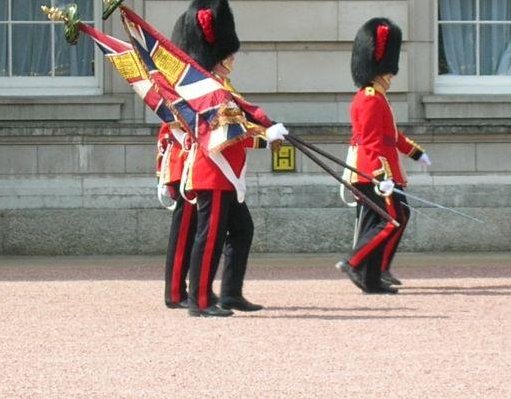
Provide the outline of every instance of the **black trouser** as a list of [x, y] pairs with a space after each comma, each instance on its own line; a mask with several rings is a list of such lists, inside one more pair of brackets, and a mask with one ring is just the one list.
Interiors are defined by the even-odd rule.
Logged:
[[245, 203], [238, 203], [235, 191], [197, 191], [197, 231], [191, 253], [189, 297], [191, 305], [203, 309], [211, 305], [211, 296], [212, 282], [218, 268], [221, 254], [225, 242], [225, 261], [221, 286], [221, 297], [242, 295], [243, 282], [246, 270], [248, 258], [253, 236], [254, 227], [250, 213]]
[[[178, 195], [175, 208], [172, 215], [165, 267], [165, 287], [164, 296], [166, 304], [175, 304], [187, 299], [186, 284], [186, 279], [190, 264], [190, 255], [196, 231], [197, 217], [196, 206], [188, 202], [180, 195]], [[179, 192], [179, 185], [175, 186], [176, 192]]]
[[357, 205], [357, 211], [359, 227], [359, 232], [353, 249], [349, 257], [348, 261], [352, 266], [357, 268], [363, 272], [365, 285], [370, 289], [377, 288], [381, 283], [381, 275], [382, 267], [386, 261], [386, 265], [387, 269], [394, 255], [403, 232], [409, 217], [409, 211], [401, 202], [406, 203], [406, 199], [403, 195], [393, 192], [391, 196], [385, 197], [376, 194], [372, 184], [356, 184], [356, 187], [391, 216], [400, 224], [399, 228], [384, 219], [379, 215], [364, 204], [360, 202]]

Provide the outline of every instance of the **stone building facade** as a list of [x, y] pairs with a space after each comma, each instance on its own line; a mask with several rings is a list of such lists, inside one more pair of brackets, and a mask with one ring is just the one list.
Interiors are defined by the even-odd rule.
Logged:
[[[402, 27], [404, 40], [399, 72], [389, 95], [400, 128], [426, 148], [434, 165], [427, 170], [406, 159], [410, 183], [410, 192], [481, 218], [484, 225], [411, 201], [416, 208], [401, 249], [409, 251], [444, 250], [511, 250], [511, 75], [504, 73], [485, 75], [485, 29], [475, 33], [477, 41], [455, 36], [464, 45], [475, 45], [477, 70], [469, 76], [444, 72], [446, 59], [448, 26], [467, 20], [468, 30], [492, 24], [484, 12], [485, 0], [473, 0], [476, 11], [468, 10], [469, 16], [442, 18], [441, 6], [449, 7], [449, 0], [230, 0], [242, 46], [236, 61], [232, 82], [248, 99], [264, 107], [274, 120], [283, 121], [292, 132], [344, 158], [349, 137], [349, 104], [355, 90], [350, 75], [351, 44], [359, 26], [372, 16], [388, 16]], [[4, 73], [0, 78], [0, 254], [47, 254], [160, 253], [164, 252], [171, 214], [157, 203], [154, 167], [157, 120], [99, 54], [94, 55], [95, 74], [87, 81], [68, 77], [66, 81], [26, 79]], [[248, 199], [256, 227], [254, 252], [342, 252], [350, 249], [355, 212], [340, 201], [338, 183], [298, 152], [295, 172], [273, 173], [270, 152], [256, 149], [249, 154]], [[187, 8], [188, 0], [132, 0], [124, 2], [168, 36], [178, 15]], [[125, 38], [117, 12], [106, 22], [100, 21], [101, 1], [94, 0], [93, 22], [105, 32]], [[16, 30], [11, 15], [0, 16], [0, 28]], [[511, 12], [498, 18], [507, 38]]]

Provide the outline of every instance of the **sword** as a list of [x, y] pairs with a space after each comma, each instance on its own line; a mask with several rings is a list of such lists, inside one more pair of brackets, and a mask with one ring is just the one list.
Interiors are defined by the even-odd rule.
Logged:
[[419, 215], [421, 215], [430, 220], [438, 224], [440, 224], [440, 222], [436, 219], [428, 215], [427, 213], [420, 211], [416, 208], [411, 206], [405, 202], [401, 201], [400, 202], [401, 204], [407, 208], [411, 210], [409, 211], [415, 212]]
[[[291, 138], [293, 140], [314, 151], [335, 163], [346, 168], [371, 181], [374, 185], [378, 185], [380, 182], [372, 176], [360, 171], [329, 153], [314, 145], [315, 144], [308, 143], [302, 139], [294, 135], [288, 134]], [[459, 211], [428, 200], [423, 199], [415, 195], [410, 194], [394, 187], [393, 191], [418, 201], [440, 209], [445, 210], [477, 222], [483, 224], [486, 222]]]
[[458, 215], [469, 219], [482, 224], [485, 224], [485, 222], [477, 218], [471, 216], [455, 209], [447, 207], [443, 205], [430, 201], [404, 191], [394, 187], [393, 191], [405, 196], [428, 205], [451, 212]]

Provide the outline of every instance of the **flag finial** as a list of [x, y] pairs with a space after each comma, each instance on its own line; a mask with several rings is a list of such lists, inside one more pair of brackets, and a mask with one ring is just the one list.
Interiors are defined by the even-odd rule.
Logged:
[[111, 14], [119, 7], [124, 0], [103, 0], [103, 10], [102, 19], [104, 20], [108, 19]]
[[51, 21], [64, 22], [65, 26], [65, 31], [64, 31], [66, 40], [69, 44], [73, 45], [77, 44], [79, 36], [79, 29], [80, 19], [78, 11], [78, 6], [74, 3], [69, 4], [64, 8], [41, 6], [42, 12], [46, 14]]

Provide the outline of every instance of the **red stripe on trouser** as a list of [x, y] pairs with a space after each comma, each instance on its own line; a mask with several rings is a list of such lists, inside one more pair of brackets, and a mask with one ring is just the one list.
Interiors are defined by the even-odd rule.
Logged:
[[385, 247], [384, 250], [382, 263], [381, 268], [382, 271], [386, 271], [388, 269], [391, 257], [398, 243], [400, 238], [404, 232], [404, 222], [403, 221], [401, 227], [396, 231], [394, 235], [389, 241]]
[[[353, 267], [357, 267], [365, 258], [367, 256], [395, 231], [395, 227], [392, 223], [388, 222], [382, 230], [370, 241], [363, 247], [354, 255], [350, 258], [349, 262]], [[385, 202], [387, 211], [392, 218], [395, 218], [396, 214], [391, 197], [387, 197]]]
[[179, 233], [178, 241], [176, 245], [175, 254], [173, 261], [171, 291], [172, 302], [176, 303], [181, 301], [182, 275], [184, 267], [184, 257], [187, 244], [189, 237], [188, 237], [191, 225], [191, 221], [194, 209], [194, 206], [185, 200]]
[[[403, 234], [407, 223], [407, 216], [403, 215], [403, 211], [401, 211], [402, 219], [403, 220], [399, 220], [400, 226], [391, 238], [385, 247], [383, 253], [383, 258], [381, 266], [381, 271], [386, 271], [388, 268], [394, 252], [399, 242], [400, 238]], [[397, 220], [397, 216], [398, 212], [396, 210], [394, 206], [394, 201], [390, 202], [393, 210], [392, 217]]]
[[212, 266], [212, 262], [218, 234], [221, 206], [221, 197], [222, 191], [213, 191], [210, 217], [209, 222], [207, 239], [201, 264], [200, 279], [198, 294], [198, 305], [201, 310], [207, 307], [209, 297], [208, 292], [210, 276]]

